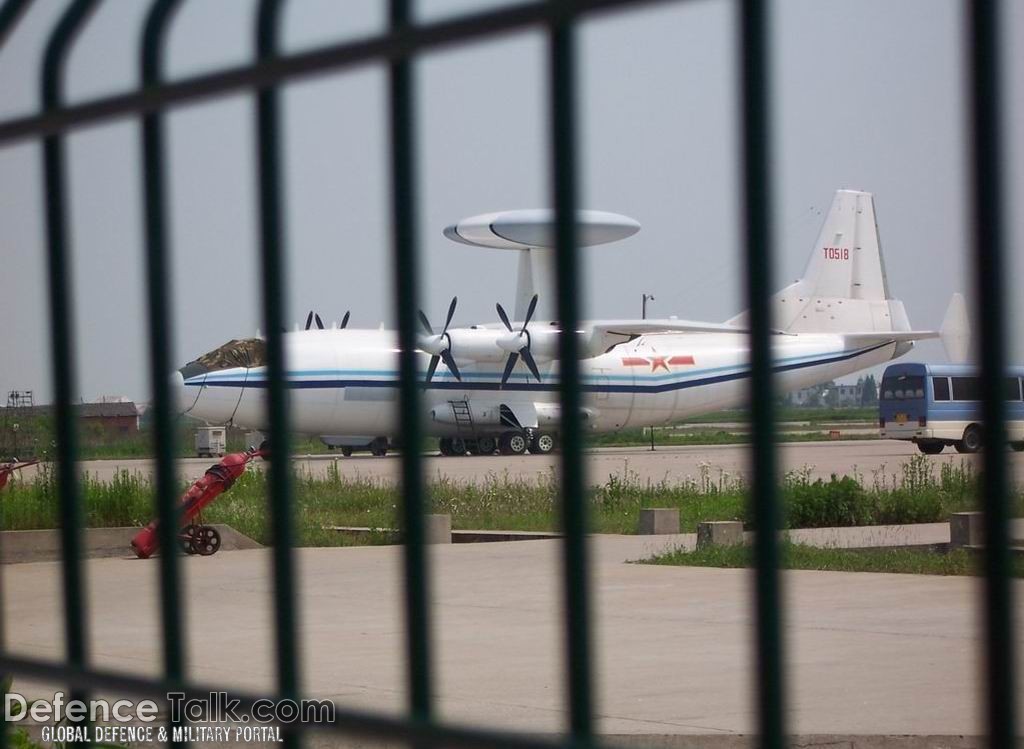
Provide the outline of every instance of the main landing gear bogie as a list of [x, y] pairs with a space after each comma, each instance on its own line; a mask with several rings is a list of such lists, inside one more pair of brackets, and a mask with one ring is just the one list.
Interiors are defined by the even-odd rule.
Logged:
[[467, 454], [477, 456], [498, 454], [514, 456], [528, 453], [540, 455], [550, 454], [556, 447], [554, 435], [548, 432], [526, 430], [522, 431], [510, 431], [501, 434], [498, 438], [487, 435], [474, 438], [444, 437], [439, 439], [439, 450], [442, 456], [463, 456]]

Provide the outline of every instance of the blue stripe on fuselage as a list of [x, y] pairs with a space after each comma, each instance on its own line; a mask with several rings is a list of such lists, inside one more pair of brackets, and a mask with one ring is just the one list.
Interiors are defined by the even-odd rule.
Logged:
[[[732, 372], [671, 382], [658, 382], [650, 384], [614, 384], [610, 382], [582, 383], [581, 388], [586, 392], [619, 393], [660, 393], [742, 379], [749, 376], [749, 369], [741, 369]], [[486, 373], [467, 373], [462, 376], [490, 377], [495, 379], [485, 382], [460, 382], [453, 379], [434, 380], [423, 386], [433, 390], [552, 392], [558, 390], [558, 382], [510, 382], [500, 385], [500, 372]], [[372, 388], [398, 388], [399, 380], [345, 379], [330, 379], [288, 380], [287, 384], [290, 389], [323, 389], [355, 387]], [[788, 363], [776, 365], [772, 371], [783, 372], [846, 361], [891, 345], [891, 341], [858, 350], [841, 352], [824, 358], [807, 359], [797, 356]], [[266, 388], [266, 380], [243, 380], [241, 375], [231, 375], [212, 381], [206, 376], [185, 382], [189, 386]], [[397, 372], [346, 370], [316, 370], [317, 373], [336, 375], [346, 373], [397, 377]], [[584, 375], [586, 380], [634, 379], [630, 376]], [[731, 369], [735, 367], [722, 367], [698, 371], [711, 372]], [[665, 376], [644, 376], [644, 380], [662, 380]], [[304, 372], [293, 372], [291, 376], [309, 376]], [[696, 372], [686, 372], [690, 376]]]

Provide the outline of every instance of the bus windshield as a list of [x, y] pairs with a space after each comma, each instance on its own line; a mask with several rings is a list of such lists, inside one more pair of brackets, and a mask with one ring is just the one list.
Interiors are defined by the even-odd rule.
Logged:
[[925, 381], [923, 376], [911, 375], [891, 375], [883, 378], [881, 388], [881, 400], [900, 400], [923, 399], [925, 395]]

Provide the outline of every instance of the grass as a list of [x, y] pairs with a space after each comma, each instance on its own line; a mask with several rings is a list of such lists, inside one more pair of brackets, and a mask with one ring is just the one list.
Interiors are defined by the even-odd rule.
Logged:
[[[791, 430], [780, 432], [779, 442], [809, 441], [827, 439], [829, 427], [840, 427], [847, 422], [877, 422], [877, 408], [811, 408], [781, 407], [776, 415], [779, 422], [798, 422]], [[706, 428], [687, 429], [655, 428], [656, 445], [667, 446], [743, 444], [750, 441], [745, 429], [732, 431], [714, 426], [723, 423], [746, 424], [750, 415], [744, 410], [726, 410], [693, 417], [687, 420], [688, 425], [710, 425]], [[97, 427], [80, 427], [79, 432], [80, 460], [146, 458], [153, 456], [153, 438], [149, 424], [145, 422], [138, 433], [126, 435], [110, 434]], [[15, 449], [11, 434], [0, 434], [1, 451], [24, 458], [34, 456], [47, 459], [55, 454], [53, 419], [49, 416], [34, 417], [22, 424]], [[650, 433], [643, 429], [630, 429], [610, 434], [592, 435], [588, 443], [593, 447], [612, 446], [645, 446], [650, 444]], [[194, 457], [194, 430], [198, 422], [182, 420], [177, 431], [177, 457]], [[294, 435], [293, 447], [295, 454], [325, 454], [331, 451], [316, 437]], [[245, 449], [245, 430], [230, 428], [227, 437], [227, 451], [233, 452]], [[433, 452], [437, 450], [437, 439], [426, 439], [423, 444], [424, 451]], [[842, 439], [876, 438], [873, 435], [844, 435]]]
[[[878, 549], [862, 550], [823, 548], [786, 542], [781, 545], [781, 565], [784, 569], [941, 575], [981, 575], [980, 559], [977, 555], [961, 549], [944, 553], [913, 549]], [[657, 555], [640, 563], [648, 564], [726, 568], [743, 568], [752, 566], [752, 549], [748, 546], [736, 545], [710, 547], [694, 551], [677, 550]], [[1015, 557], [1012, 571], [1013, 577], [1024, 577], [1024, 559]]]
[[[814, 479], [808, 469], [787, 474], [781, 486], [788, 528], [914, 523], [946, 520], [951, 512], [973, 509], [976, 478], [968, 463], [942, 464], [938, 472], [925, 456], [914, 456], [893, 473], [875, 472], [869, 479], [859, 475]], [[741, 520], [751, 529], [746, 485], [741, 478], [702, 464], [697, 475], [678, 482], [642, 481], [630, 470], [611, 475], [588, 493], [588, 514], [593, 532], [635, 534], [641, 507], [676, 507], [680, 512], [682, 531], [691, 533], [702, 520]], [[294, 506], [298, 544], [304, 546], [332, 546], [353, 543], [325, 526], [398, 527], [400, 494], [393, 486], [374, 480], [342, 475], [343, 464], [331, 463], [323, 478], [301, 473], [295, 476]], [[430, 511], [451, 514], [454, 529], [549, 531], [558, 529], [557, 487], [552, 476], [529, 481], [493, 474], [477, 485], [437, 479], [429, 484]], [[150, 481], [124, 471], [107, 483], [86, 475], [82, 481], [83, 511], [88, 527], [141, 526], [153, 518], [153, 490]], [[52, 470], [45, 468], [34, 479], [14, 478], [0, 496], [0, 527], [6, 530], [53, 528], [60, 522]], [[265, 475], [252, 469], [206, 510], [205, 521], [226, 523], [262, 543], [268, 543]], [[1014, 515], [1024, 515], [1024, 499], [1018, 490], [1012, 497]], [[372, 541], [385, 542], [384, 533]]]

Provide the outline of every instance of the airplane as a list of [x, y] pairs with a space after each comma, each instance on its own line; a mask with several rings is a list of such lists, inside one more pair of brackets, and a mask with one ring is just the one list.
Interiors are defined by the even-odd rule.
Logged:
[[[557, 446], [559, 419], [557, 348], [563, 329], [553, 320], [551, 297], [542, 291], [552, 287], [554, 218], [550, 210], [502, 211], [466, 219], [444, 229], [449, 239], [476, 246], [520, 252], [514, 316], [497, 304], [498, 322], [452, 328], [458, 300], [452, 299], [440, 329], [420, 312], [419, 356], [426, 432], [438, 438], [442, 455], [550, 453]], [[774, 369], [780, 393], [804, 388], [873, 367], [906, 354], [920, 339], [941, 338], [951, 360], [962, 361], [967, 355], [967, 321], [963, 298], [955, 293], [940, 331], [912, 330], [903, 303], [891, 296], [884, 266], [872, 193], [839, 189], [825, 219], [802, 277], [772, 296]], [[660, 319], [587, 321], [575, 332], [581, 343], [581, 382], [587, 398], [581, 417], [587, 430], [597, 433], [678, 423], [696, 415], [745, 404], [749, 376], [747, 314], [743, 312], [723, 322]], [[350, 451], [353, 446], [369, 444], [375, 454], [385, 454], [390, 436], [399, 433], [397, 331], [381, 329], [327, 328], [311, 315], [304, 330], [284, 334], [293, 429]], [[173, 376], [183, 413], [210, 423], [265, 428], [265, 343], [260, 337], [235, 340], [187, 364]], [[578, 211], [578, 244], [585, 247], [626, 239], [641, 228], [634, 220], [610, 212]]]

